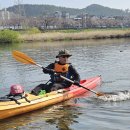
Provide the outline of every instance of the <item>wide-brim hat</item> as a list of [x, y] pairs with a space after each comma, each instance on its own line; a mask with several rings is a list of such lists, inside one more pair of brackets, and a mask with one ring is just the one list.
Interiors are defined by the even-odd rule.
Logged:
[[70, 57], [73, 55], [69, 54], [68, 50], [60, 50], [57, 56], [55, 57], [58, 58], [62, 56], [65, 56]]

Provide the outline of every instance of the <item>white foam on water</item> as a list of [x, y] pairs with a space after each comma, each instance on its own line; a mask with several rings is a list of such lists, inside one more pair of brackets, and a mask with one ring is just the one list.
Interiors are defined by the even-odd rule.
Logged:
[[97, 99], [100, 99], [104, 101], [113, 101], [111, 102], [122, 101], [129, 100], [130, 98], [130, 91], [128, 90], [124, 90], [126, 91], [113, 92], [109, 93], [105, 93], [105, 95], [97, 97], [99, 98]]

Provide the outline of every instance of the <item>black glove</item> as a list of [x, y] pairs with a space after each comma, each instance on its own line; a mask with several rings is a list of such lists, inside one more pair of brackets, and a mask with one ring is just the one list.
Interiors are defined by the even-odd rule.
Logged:
[[74, 83], [74, 85], [79, 86], [79, 82], [78, 81], [74, 81], [73, 85]]
[[49, 69], [49, 74], [55, 74], [55, 71], [53, 69]]
[[52, 69], [48, 69], [43, 67], [44, 68], [42, 68], [44, 73], [53, 74], [56, 72]]

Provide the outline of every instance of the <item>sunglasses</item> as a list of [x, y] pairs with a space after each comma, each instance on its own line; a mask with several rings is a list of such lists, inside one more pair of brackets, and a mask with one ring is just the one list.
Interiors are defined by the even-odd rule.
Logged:
[[69, 56], [60, 56], [63, 58], [69, 58]]

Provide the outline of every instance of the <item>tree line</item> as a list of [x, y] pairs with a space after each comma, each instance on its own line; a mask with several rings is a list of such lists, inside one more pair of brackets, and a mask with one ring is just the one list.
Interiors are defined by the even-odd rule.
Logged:
[[13, 13], [13, 15], [11, 15], [9, 19], [5, 18], [0, 20], [0, 25], [4, 27], [8, 27], [14, 29], [23, 29], [31, 27], [37, 27], [40, 29], [65, 29], [74, 28], [78, 29], [83, 28], [93, 28], [122, 27], [130, 27], [130, 21], [129, 14], [129, 10], [124, 10], [126, 11], [121, 10], [113, 9], [106, 7], [105, 7], [98, 5], [92, 5], [87, 7], [83, 9], [76, 9], [61, 7], [54, 6], [48, 5], [16, 5], [8, 8], [7, 11]]

